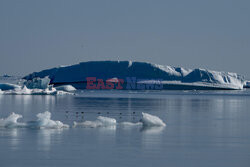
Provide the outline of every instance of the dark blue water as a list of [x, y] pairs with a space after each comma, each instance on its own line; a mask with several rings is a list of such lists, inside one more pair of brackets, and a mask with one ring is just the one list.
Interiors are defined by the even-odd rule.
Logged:
[[243, 91], [191, 91], [137, 92], [115, 91], [81, 92], [75, 96], [64, 95], [64, 96], [0, 95], [0, 118], [6, 117], [12, 112], [24, 115], [20, 122], [35, 120], [37, 113], [48, 111], [52, 112], [52, 119], [61, 121], [70, 125], [75, 121], [93, 120], [99, 115], [116, 118], [118, 122], [124, 121], [137, 122], [141, 117], [141, 112], [149, 113], [159, 117], [168, 125], [164, 128], [146, 128], [136, 127], [124, 128], [120, 127], [86, 128], [52, 129], [38, 129], [20, 128], [12, 129], [0, 128], [0, 167], [11, 166], [21, 166], [26, 167], [43, 166], [109, 166], [122, 166], [126, 167], [131, 166], [140, 167], [155, 166], [184, 167], [204, 167], [208, 166], [229, 167], [250, 167], [250, 91], [245, 90]]

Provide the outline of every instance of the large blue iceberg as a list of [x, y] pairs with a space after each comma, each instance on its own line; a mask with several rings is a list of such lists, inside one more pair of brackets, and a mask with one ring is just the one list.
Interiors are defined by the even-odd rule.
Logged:
[[[227, 90], [242, 89], [245, 82], [244, 78], [242, 76], [235, 73], [214, 71], [203, 69], [194, 69], [194, 70], [177, 67], [166, 66], [143, 62], [119, 61], [90, 61], [88, 62], [83, 62], [78, 64], [67, 66], [62, 66], [45, 70], [39, 72], [35, 72], [24, 77], [27, 80], [31, 80], [38, 77], [43, 78], [47, 76], [50, 78], [50, 83], [55, 86], [68, 85], [72, 85], [78, 89], [86, 89], [88, 86], [89, 78], [92, 77], [91, 83], [92, 87], [95, 83], [97, 88], [103, 88], [103, 83], [98, 81], [115, 83], [122, 80], [120, 89], [151, 89], [180, 90], [188, 90], [192, 89], [201, 90], [207, 90], [222, 89]], [[154, 87], [151, 85], [153, 84], [158, 85]], [[96, 81], [92, 79], [96, 77]]]

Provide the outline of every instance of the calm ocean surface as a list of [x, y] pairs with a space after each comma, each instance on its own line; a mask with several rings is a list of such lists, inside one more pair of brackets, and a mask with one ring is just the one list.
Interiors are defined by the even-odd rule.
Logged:
[[79, 92], [75, 95], [47, 96], [33, 95], [0, 95], [0, 118], [6, 118], [10, 113], [14, 112], [24, 117], [18, 121], [23, 122], [36, 120], [36, 114], [46, 111], [52, 112], [52, 120], [59, 120], [67, 124], [72, 125], [74, 121], [95, 120], [98, 115], [115, 118], [119, 122], [125, 121], [136, 122], [141, 119], [141, 113], [144, 112], [158, 116], [168, 125], [164, 128], [116, 127], [86, 128], [52, 129], [40, 129], [18, 128], [13, 129], [3, 128], [0, 129], [0, 167], [16, 166], [20, 167], [49, 166], [67, 167], [72, 166], [97, 166], [118, 167], [122, 166], [127, 167], [131, 166], [138, 167], [168, 167], [250, 167], [250, 90], [244, 90], [242, 91], [179, 91], [139, 92], [117, 91], [85, 91]]

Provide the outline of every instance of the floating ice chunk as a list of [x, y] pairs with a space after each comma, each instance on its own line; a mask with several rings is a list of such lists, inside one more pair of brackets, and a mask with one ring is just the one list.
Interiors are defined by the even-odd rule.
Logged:
[[50, 88], [44, 89], [29, 89], [25, 86], [23, 86], [23, 87], [12, 90], [6, 91], [5, 90], [4, 94], [15, 95], [43, 95], [56, 94], [56, 89], [52, 88], [48, 89]]
[[143, 113], [142, 111], [142, 117], [141, 122], [144, 124], [142, 125], [148, 127], [153, 126], [166, 126], [166, 125], [159, 117], [151, 115], [147, 113]]
[[38, 119], [36, 121], [32, 121], [25, 123], [17, 122], [18, 119], [22, 118], [22, 115], [17, 114], [13, 113], [10, 114], [7, 118], [1, 119], [0, 120], [0, 127], [7, 128], [37, 128], [41, 129], [45, 128], [52, 129], [69, 128], [69, 125], [65, 124], [61, 123], [63, 122], [51, 120], [51, 113], [47, 111], [46, 112], [37, 114]]
[[47, 111], [46, 112], [37, 114], [38, 119], [37, 120], [37, 125], [38, 123], [39, 127], [44, 128], [57, 128], [55, 129], [62, 128], [69, 128], [69, 125], [65, 124], [61, 123], [63, 122], [51, 120], [51, 113]]
[[11, 113], [7, 118], [1, 119], [0, 120], [0, 127], [8, 128], [12, 128], [23, 127], [25, 126], [25, 123], [21, 123], [16, 121], [21, 118], [22, 118], [22, 115], [17, 114], [13, 113]]
[[0, 89], [3, 91], [8, 90], [12, 90], [16, 89], [21, 88], [21, 86], [13, 84], [7, 83], [0, 83]]
[[15, 89], [12, 90], [2, 91], [1, 94], [12, 95], [58, 95], [71, 94], [73, 93], [62, 91], [58, 91], [54, 88], [51, 86], [45, 89], [30, 89], [28, 88], [24, 85], [23, 87], [19, 87]]
[[121, 122], [120, 125], [124, 127], [142, 126], [143, 127], [162, 127], [166, 126], [165, 124], [159, 117], [151, 115], [147, 113], [143, 113], [142, 111], [142, 120], [141, 118], [140, 122], [135, 123], [129, 122]]
[[55, 88], [51, 87], [44, 89], [33, 89], [31, 94], [34, 95], [56, 95], [57, 94], [57, 90]]
[[24, 86], [25, 84], [27, 88], [32, 89], [45, 89], [49, 87], [50, 80], [51, 79], [47, 76], [43, 78], [36, 77], [38, 78], [34, 78], [31, 80], [27, 80], [29, 81], [24, 82]]
[[83, 127], [91, 128], [104, 127], [116, 126], [116, 119], [107, 117], [99, 116], [98, 115], [97, 120], [93, 121], [76, 122], [75, 121], [73, 126], [76, 127], [78, 126]]
[[136, 127], [140, 126], [145, 127], [162, 127], [166, 126], [164, 122], [159, 118], [156, 116], [151, 115], [146, 113], [142, 113], [142, 118], [140, 122], [132, 123], [134, 122], [122, 122], [118, 123], [117, 124], [116, 119], [107, 117], [100, 116], [96, 118], [98, 119], [94, 121], [74, 122], [73, 127], [86, 127], [90, 128], [105, 127], [115, 126], [128, 127]]
[[100, 122], [96, 121], [91, 121], [77, 122], [74, 121], [73, 123], [73, 127], [82, 127], [93, 128], [100, 127], [101, 126]]
[[99, 121], [105, 126], [116, 125], [116, 119], [107, 117], [99, 116], [97, 118], [98, 122]]
[[142, 122], [135, 122], [137, 123], [129, 122], [122, 122], [118, 125], [121, 125], [123, 127], [128, 127], [141, 126], [143, 125]]
[[36, 121], [32, 121], [27, 123], [27, 126], [31, 128], [39, 128], [43, 129], [46, 128], [50, 129], [54, 129], [69, 128], [69, 125], [65, 124], [64, 125], [61, 121], [57, 121], [51, 120], [51, 113], [47, 111], [46, 112], [37, 114], [37, 118], [38, 118]]
[[57, 91], [58, 90], [69, 92], [76, 91], [76, 89], [71, 85], [65, 85], [61, 86], [55, 87]]

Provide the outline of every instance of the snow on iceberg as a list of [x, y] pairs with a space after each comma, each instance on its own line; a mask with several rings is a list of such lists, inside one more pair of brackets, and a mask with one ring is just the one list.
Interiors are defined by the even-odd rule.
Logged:
[[129, 82], [136, 82], [137, 85], [137, 80], [134, 81], [134, 78], [138, 79], [140, 87], [131, 87], [134, 89], [145, 89], [145, 86], [141, 87], [142, 83], [147, 85], [147, 81], [159, 81], [162, 85], [161, 89], [176, 89], [174, 90], [183, 89], [243, 89], [244, 82], [245, 82], [243, 77], [235, 73], [225, 72], [220, 72], [203, 69], [196, 69], [192, 70], [179, 67], [175, 67], [159, 65], [150, 63], [141, 62], [121, 61], [92, 61], [88, 62], [84, 62], [70, 66], [66, 66], [44, 70], [39, 72], [35, 72], [24, 77], [27, 80], [31, 80], [37, 77], [43, 78], [47, 76], [51, 79], [50, 83], [56, 86], [65, 85], [71, 85], [78, 89], [86, 89], [87, 77], [93, 77], [107, 81], [113, 78], [117, 78], [124, 81], [122, 89], [128, 89], [127, 85], [132, 83]]
[[71, 85], [63, 85], [61, 86], [55, 87], [56, 91], [57, 90], [68, 92], [72, 92], [77, 90]]

